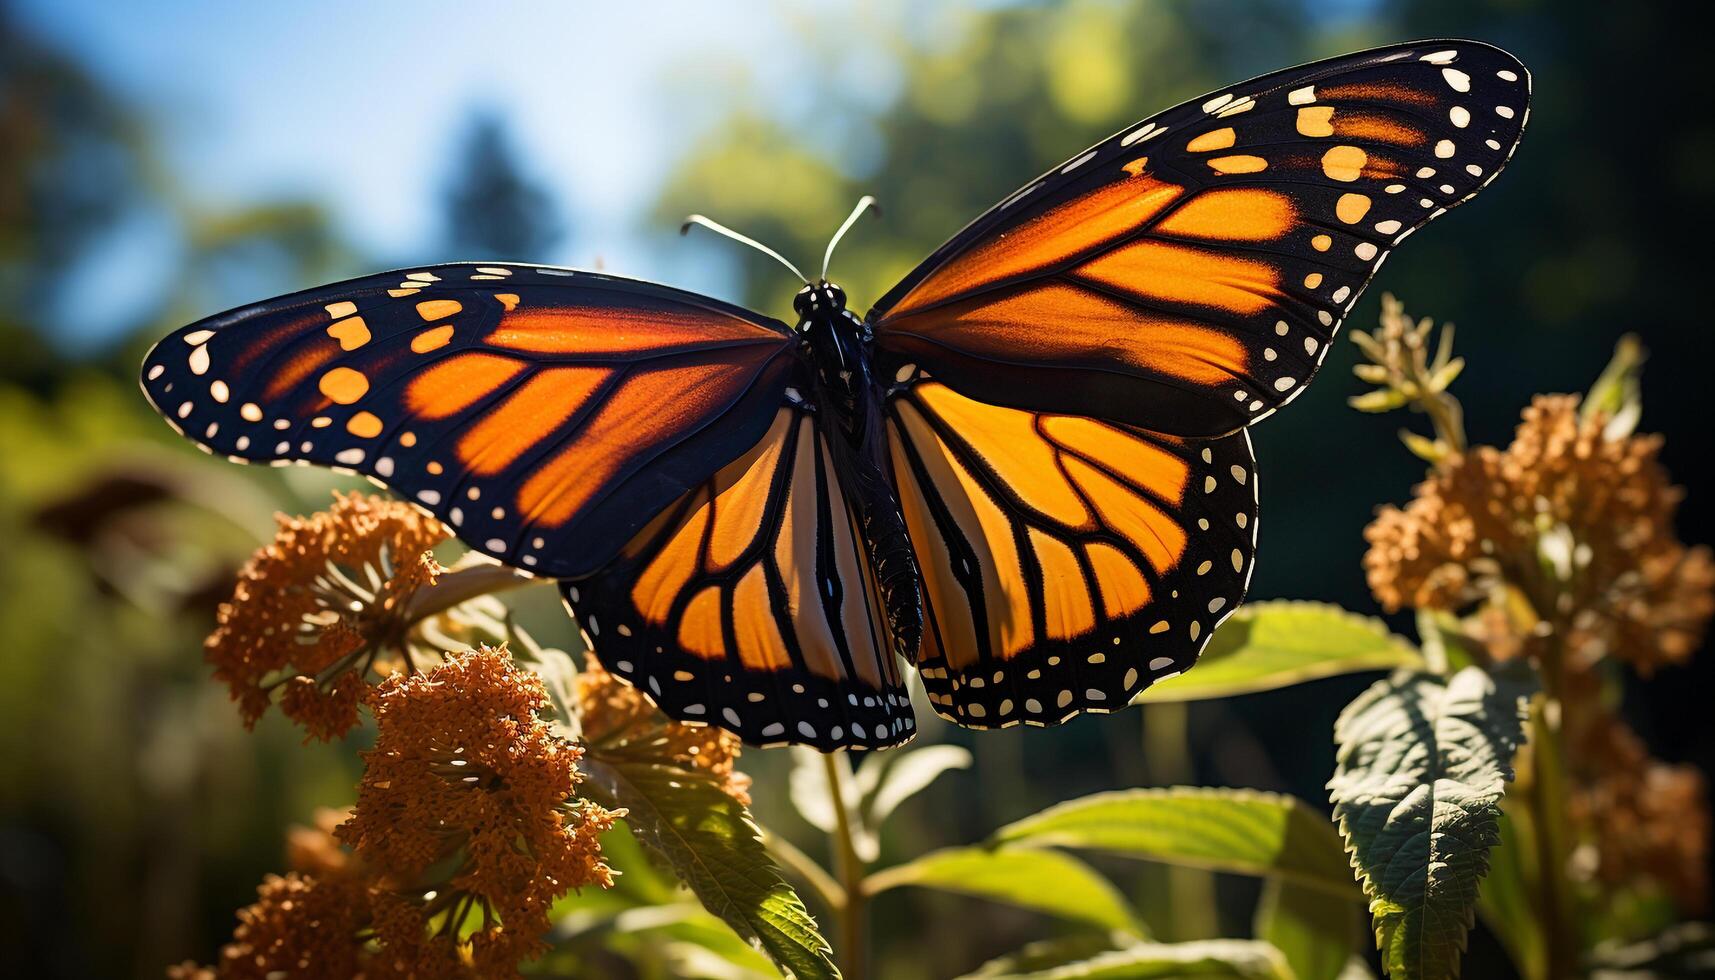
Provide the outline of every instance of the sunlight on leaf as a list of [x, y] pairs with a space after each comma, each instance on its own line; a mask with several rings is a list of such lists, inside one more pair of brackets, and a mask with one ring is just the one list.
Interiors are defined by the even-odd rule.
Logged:
[[992, 842], [1091, 849], [1167, 863], [1258, 876], [1282, 877], [1332, 897], [1355, 900], [1359, 898], [1339, 836], [1324, 816], [1293, 797], [1254, 791], [1181, 787], [1164, 789], [1139, 789], [1102, 793], [1054, 806], [998, 830]]
[[943, 774], [956, 769], [969, 769], [974, 759], [966, 748], [950, 745], [929, 745], [915, 749], [870, 753], [856, 771], [855, 782], [862, 801], [861, 808], [865, 824], [877, 832], [900, 804], [925, 789]]
[[[837, 818], [822, 753], [805, 746], [794, 746], [790, 749], [792, 764], [788, 781], [789, 798], [797, 812], [812, 826], [825, 833], [833, 833], [837, 825]], [[849, 798], [849, 794], [842, 793], [840, 798]]]
[[739, 934], [752, 942], [779, 967], [790, 970], [801, 980], [838, 976], [830, 948], [800, 899], [765, 852], [757, 828], [746, 809], [703, 774], [661, 764], [604, 758], [592, 752], [579, 763], [587, 778], [582, 785], [587, 797], [606, 806], [627, 808], [627, 823], [649, 851], [670, 866], [706, 907]]
[[1337, 769], [1329, 785], [1338, 821], [1368, 895], [1383, 964], [1392, 976], [1431, 979], [1456, 977], [1490, 850], [1499, 841], [1500, 802], [1516, 751], [1523, 740], [1525, 683], [1492, 677], [1474, 666], [1447, 678], [1402, 671], [1376, 683], [1347, 707], [1336, 724]]
[[937, 850], [910, 862], [871, 875], [865, 888], [873, 894], [908, 884], [981, 897], [1138, 936], [1142, 932], [1127, 901], [1109, 881], [1078, 859], [1056, 851], [1027, 848], [986, 848], [974, 847]]
[[1033, 942], [1013, 952], [996, 958], [985, 963], [975, 971], [964, 976], [959, 980], [985, 980], [1031, 974], [1091, 958], [1097, 955], [1125, 948], [1135, 944], [1135, 939], [1120, 933], [1082, 933]]
[[1194, 669], [1146, 689], [1135, 701], [1148, 702], [1201, 700], [1272, 689], [1341, 674], [1419, 665], [1422, 659], [1408, 643], [1390, 633], [1379, 620], [1355, 615], [1334, 605], [1296, 601], [1270, 601], [1244, 605], [1216, 630]]
[[1157, 978], [1230, 978], [1234, 980], [1296, 980], [1281, 953], [1269, 944], [1255, 941], [1219, 939], [1172, 944], [1145, 943], [1097, 955], [1081, 960], [1021, 973], [992, 972], [986, 967], [965, 980], [1146, 980]]

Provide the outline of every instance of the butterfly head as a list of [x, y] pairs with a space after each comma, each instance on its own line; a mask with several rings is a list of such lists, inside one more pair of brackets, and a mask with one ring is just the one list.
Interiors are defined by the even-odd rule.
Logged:
[[816, 283], [805, 285], [794, 297], [794, 309], [800, 318], [806, 321], [840, 315], [846, 308], [846, 293], [840, 286], [826, 280], [822, 280]]

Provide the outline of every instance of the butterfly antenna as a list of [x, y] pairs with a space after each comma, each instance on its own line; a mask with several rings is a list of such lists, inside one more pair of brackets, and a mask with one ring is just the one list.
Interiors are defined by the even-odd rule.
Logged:
[[693, 225], [701, 226], [729, 238], [749, 246], [770, 256], [782, 264], [807, 285], [811, 283], [796, 266], [775, 250], [749, 237], [739, 233], [701, 214], [690, 214], [681, 227], [681, 234], [687, 234]]
[[821, 276], [822, 281], [827, 280], [831, 258], [837, 245], [846, 233], [866, 210], [874, 208], [879, 215], [879, 211], [874, 197], [870, 195], [864, 195], [857, 203], [854, 209], [837, 230], [830, 241], [825, 252]]

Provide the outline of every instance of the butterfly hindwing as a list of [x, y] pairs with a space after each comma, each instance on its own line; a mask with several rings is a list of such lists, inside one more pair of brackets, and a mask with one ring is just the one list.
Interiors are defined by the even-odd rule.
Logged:
[[1082, 712], [1118, 710], [1150, 683], [1190, 668], [1217, 624], [1239, 604], [1251, 571], [1257, 525], [1254, 464], [1246, 431], [1197, 443], [1091, 418], [1038, 413], [977, 402], [917, 372], [900, 378], [888, 405], [888, 436], [901, 503], [924, 580], [926, 626], [917, 664], [934, 710], [955, 723], [977, 728], [1056, 724]]
[[941, 247], [868, 314], [891, 369], [920, 364], [942, 382], [986, 402], [1105, 418], [1189, 437], [1224, 435], [1273, 411], [1301, 391], [1316, 371], [1340, 322], [1395, 244], [1491, 181], [1514, 151], [1527, 116], [1530, 78], [1520, 62], [1498, 49], [1470, 41], [1430, 41], [1370, 51], [1274, 73], [1168, 110], [1097, 145], [1014, 194]]
[[588, 579], [562, 584], [562, 592], [606, 669], [640, 687], [673, 718], [727, 728], [754, 744], [797, 743], [822, 748], [880, 748], [906, 741], [915, 733], [911, 709], [888, 639], [862, 536], [834, 470], [834, 458], [809, 406], [789, 395], [763, 437], [747, 452], [692, 490], [637, 536], [608, 568]]
[[157, 345], [145, 359], [143, 388], [162, 415], [206, 449], [241, 461], [326, 464], [366, 475], [432, 511], [474, 547], [514, 566], [546, 575], [573, 576], [594, 571], [664, 507], [756, 442], [768, 428], [797, 363], [785, 325], [711, 299], [638, 281], [539, 266], [456, 264], [365, 277], [239, 309], [186, 327]]

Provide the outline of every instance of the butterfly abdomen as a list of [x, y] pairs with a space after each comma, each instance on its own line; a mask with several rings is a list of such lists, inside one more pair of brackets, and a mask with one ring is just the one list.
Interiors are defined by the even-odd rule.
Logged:
[[879, 590], [885, 607], [895, 653], [910, 658], [917, 653], [923, 627], [920, 574], [898, 501], [878, 468], [862, 467], [868, 478], [860, 478], [860, 496], [863, 512], [863, 528]]

